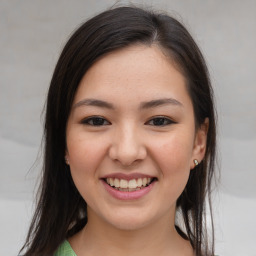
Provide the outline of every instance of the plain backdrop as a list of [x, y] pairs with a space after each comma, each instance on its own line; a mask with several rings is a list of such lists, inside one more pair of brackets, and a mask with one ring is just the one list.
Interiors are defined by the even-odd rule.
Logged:
[[[47, 91], [53, 70], [61, 50], [70, 35], [82, 22], [103, 10], [112, 6], [117, 1], [105, 0], [74, 0], [44, 0], [0, 0], [0, 169], [0, 255], [12, 256], [17, 255], [18, 251], [24, 240], [32, 213], [35, 189], [40, 169], [40, 148], [42, 135], [43, 117], [42, 113]], [[216, 225], [216, 246], [218, 255], [227, 256], [256, 256], [256, 250], [256, 219], [256, 91], [256, 0], [250, 0], [165, 0], [160, 1], [130, 1], [134, 3], [145, 4], [161, 10], [167, 11], [185, 24], [199, 45], [208, 63], [216, 98], [217, 107], [219, 118], [218, 122], [219, 164], [221, 178], [217, 191], [214, 195], [214, 206]], [[129, 1], [119, 1], [125, 5]]]

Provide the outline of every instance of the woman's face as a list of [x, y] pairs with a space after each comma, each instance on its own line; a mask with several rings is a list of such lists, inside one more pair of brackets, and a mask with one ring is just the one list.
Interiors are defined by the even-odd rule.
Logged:
[[207, 127], [207, 123], [195, 132], [195, 123], [192, 103], [185, 86], [185, 79], [168, 58], [155, 46], [132, 46], [127, 48], [111, 53], [99, 60], [88, 70], [81, 81], [74, 99], [66, 130], [67, 146], [66, 156], [69, 160], [71, 173], [76, 187], [88, 205], [88, 223], [96, 220], [120, 229], [128, 230], [141, 228], [166, 218], [174, 220], [176, 201], [184, 189], [189, 176], [190, 170], [194, 168], [194, 159], [201, 161], [204, 155]]

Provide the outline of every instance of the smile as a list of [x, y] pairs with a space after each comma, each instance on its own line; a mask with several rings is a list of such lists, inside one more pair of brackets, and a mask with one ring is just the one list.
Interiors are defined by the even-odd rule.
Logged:
[[117, 190], [127, 192], [137, 191], [142, 189], [150, 185], [155, 179], [155, 178], [144, 177], [144, 178], [133, 179], [129, 180], [124, 179], [112, 178], [107, 178], [103, 180], [108, 184], [108, 185]]
[[102, 184], [105, 189], [110, 195], [116, 199], [125, 201], [128, 200], [138, 200], [150, 193], [150, 192], [156, 184], [158, 180], [156, 177], [153, 177], [149, 175], [138, 173], [132, 173], [128, 174], [122, 173], [116, 173], [114, 174], [110, 174], [103, 177], [101, 179]]

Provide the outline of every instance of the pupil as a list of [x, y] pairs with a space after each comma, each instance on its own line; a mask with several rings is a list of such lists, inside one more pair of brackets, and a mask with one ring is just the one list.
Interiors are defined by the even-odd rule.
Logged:
[[164, 120], [165, 122], [164, 118], [158, 118], [156, 119], [155, 119], [153, 123], [155, 124], [153, 125], [164, 125]]
[[94, 118], [93, 120], [93, 124], [96, 125], [103, 125], [104, 121], [102, 118]]

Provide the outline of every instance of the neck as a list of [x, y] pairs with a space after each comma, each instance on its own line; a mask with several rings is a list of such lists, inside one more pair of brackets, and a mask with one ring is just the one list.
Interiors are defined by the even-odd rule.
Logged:
[[131, 255], [135, 256], [148, 255], [146, 256], [164, 255], [193, 255], [192, 249], [189, 242], [180, 237], [175, 228], [174, 223], [175, 218], [172, 213], [171, 215], [165, 216], [151, 225], [146, 226], [139, 229], [127, 230], [122, 230], [112, 226], [97, 218], [88, 218], [88, 222], [84, 229], [69, 240], [77, 256], [97, 255], [114, 256], [120, 255], [125, 256]]

